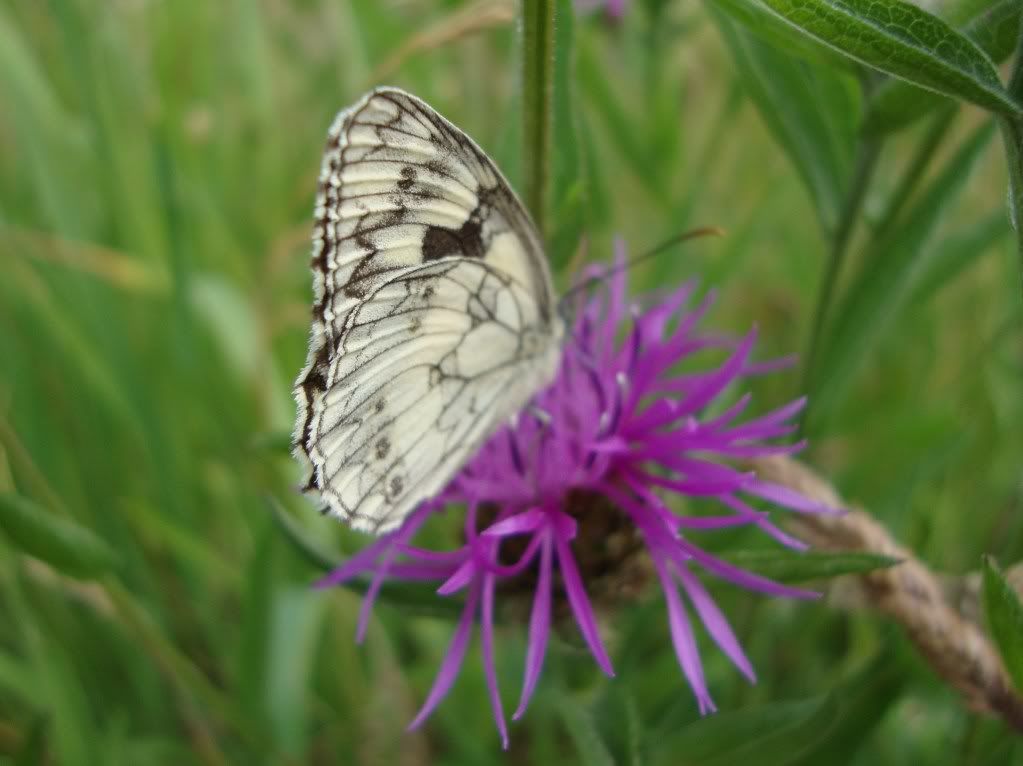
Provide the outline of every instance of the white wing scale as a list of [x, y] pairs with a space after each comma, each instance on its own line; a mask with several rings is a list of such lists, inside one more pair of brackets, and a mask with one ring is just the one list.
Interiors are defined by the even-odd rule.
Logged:
[[468, 137], [418, 99], [395, 89], [378, 89], [338, 116], [329, 133], [317, 199], [313, 260], [315, 303], [309, 357], [294, 389], [299, 406], [294, 451], [307, 462], [307, 491], [320, 493], [330, 511], [359, 528], [381, 533], [398, 525], [419, 503], [440, 491], [488, 434], [553, 377], [559, 356], [561, 324], [553, 312], [553, 290], [538, 235], [522, 206], [494, 164]]

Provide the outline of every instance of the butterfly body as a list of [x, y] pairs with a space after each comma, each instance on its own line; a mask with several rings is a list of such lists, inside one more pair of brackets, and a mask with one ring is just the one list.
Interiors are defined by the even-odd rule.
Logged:
[[299, 410], [293, 443], [308, 472], [306, 490], [319, 495], [332, 513], [360, 529], [381, 533], [397, 526], [420, 502], [438, 493], [489, 434], [522, 408], [557, 372], [563, 328], [540, 238], [525, 209], [492, 161], [471, 139], [420, 100], [395, 88], [375, 89], [339, 115], [329, 130], [317, 197], [313, 241], [314, 304], [309, 356], [294, 388]]

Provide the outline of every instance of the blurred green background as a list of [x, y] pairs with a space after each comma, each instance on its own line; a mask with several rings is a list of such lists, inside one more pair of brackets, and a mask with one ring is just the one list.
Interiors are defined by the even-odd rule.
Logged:
[[[628, 745], [634, 726], [662, 739], [698, 717], [675, 660], [658, 600], [627, 610], [615, 624], [623, 673], [609, 685], [596, 683], [589, 660], [562, 646], [551, 658], [533, 705], [501, 755], [477, 657], [472, 652], [452, 693], [421, 732], [401, 734], [429, 688], [453, 624], [381, 605], [364, 647], [353, 645], [358, 595], [308, 589], [320, 572], [297, 554], [272, 521], [265, 497], [276, 496], [315, 540], [338, 555], [361, 544], [297, 494], [298, 469], [285, 449], [295, 412], [289, 389], [305, 357], [311, 292], [308, 257], [312, 201], [325, 132], [335, 112], [381, 81], [417, 93], [479, 141], [518, 184], [521, 159], [514, 3], [410, 0], [227, 0], [220, 2], [15, 0], [0, 7], [0, 491], [17, 494], [65, 535], [49, 565], [0, 535], [0, 762], [61, 764], [386, 763], [601, 763], [585, 742], [591, 726]], [[1023, 351], [1018, 270], [1005, 211], [1005, 161], [980, 111], [941, 105], [883, 140], [863, 137], [864, 116], [877, 82], [815, 50], [783, 49], [770, 28], [751, 35], [732, 2], [634, 2], [620, 22], [599, 13], [563, 19], [555, 172], [551, 258], [564, 266], [585, 234], [588, 258], [607, 259], [615, 233], [639, 250], [694, 225], [720, 225], [729, 235], [695, 243], [636, 271], [636, 284], [675, 283], [694, 275], [722, 291], [712, 322], [725, 330], [761, 329], [761, 356], [806, 351], [823, 266], [856, 164], [875, 150], [876, 160], [815, 371], [807, 459], [935, 568], [955, 575], [976, 570], [985, 551], [1007, 564], [1023, 558]], [[969, 714], [894, 628], [871, 614], [842, 614], [823, 604], [785, 604], [714, 586], [760, 675], [750, 687], [700, 635], [712, 694], [729, 715], [788, 700], [802, 706], [830, 695], [826, 722], [781, 726], [774, 745], [746, 755], [745, 763], [1004, 764], [1023, 757], [1002, 724]], [[521, 682], [524, 626], [512, 626], [500, 636], [500, 676], [508, 705]], [[799, 370], [753, 382], [759, 409], [783, 403], [801, 392]], [[703, 762], [668, 749], [654, 763]]]

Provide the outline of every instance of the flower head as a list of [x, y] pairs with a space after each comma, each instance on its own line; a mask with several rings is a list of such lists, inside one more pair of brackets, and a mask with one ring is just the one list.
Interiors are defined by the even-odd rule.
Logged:
[[[672, 642], [682, 671], [702, 712], [713, 711], [684, 597], [727, 658], [752, 682], [754, 672], [729, 624], [693, 570], [695, 566], [720, 579], [770, 595], [803, 598], [816, 595], [749, 573], [701, 549], [691, 539], [694, 533], [751, 524], [787, 547], [804, 548], [747, 502], [755, 497], [798, 512], [831, 512], [826, 507], [734, 467], [734, 463], [757, 456], [795, 453], [804, 445], [773, 443], [795, 430], [790, 421], [804, 405], [802, 398], [759, 417], [742, 420], [751, 400], [747, 394], [713, 416], [705, 414], [734, 382], [788, 365], [789, 359], [757, 364], [751, 360], [755, 330], [740, 339], [702, 332], [697, 328], [713, 301], [712, 295], [687, 310], [695, 288], [691, 282], [642, 309], [628, 301], [624, 268], [606, 273], [605, 290], [581, 300], [556, 378], [513, 423], [495, 433], [438, 498], [422, 505], [400, 527], [350, 559], [321, 583], [328, 586], [365, 574], [372, 575], [359, 626], [360, 640], [378, 591], [385, 578], [437, 581], [440, 597], [464, 591], [464, 607], [436, 681], [410, 729], [426, 719], [449, 690], [462, 664], [475, 623], [479, 623], [485, 675], [498, 731], [507, 745], [507, 730], [494, 667], [494, 614], [496, 597], [528, 589], [531, 596], [524, 678], [515, 720], [523, 714], [539, 679], [557, 605], [571, 615], [598, 667], [613, 676], [612, 664], [599, 632], [593, 603], [600, 577], [610, 571], [632, 571], [627, 583], [656, 577], [663, 590]], [[466, 507], [462, 545], [439, 552], [411, 544], [423, 522], [447, 505]], [[673, 496], [714, 499], [721, 510], [714, 515], [685, 515], [668, 505]], [[700, 372], [678, 372], [679, 364], [711, 348], [725, 353], [724, 362]], [[618, 246], [617, 264], [624, 265], [624, 248]]]

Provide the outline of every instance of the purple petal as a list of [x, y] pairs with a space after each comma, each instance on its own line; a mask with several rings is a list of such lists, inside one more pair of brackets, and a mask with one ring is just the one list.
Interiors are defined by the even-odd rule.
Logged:
[[820, 598], [820, 593], [796, 587], [787, 586], [743, 569], [711, 555], [684, 539], [679, 539], [668, 551], [679, 566], [684, 565], [687, 558], [691, 558], [712, 573], [741, 587], [766, 593], [770, 595], [789, 598], [810, 599]]
[[669, 618], [669, 625], [673, 645], [680, 665], [697, 700], [701, 715], [716, 709], [707, 689], [701, 662], [689, 620], [673, 579], [666, 563], [660, 555], [654, 555], [653, 559], [665, 596]]
[[398, 533], [394, 532], [384, 536], [360, 552], [350, 557], [339, 567], [313, 584], [313, 588], [320, 589], [341, 584], [367, 571], [375, 568], [372, 563], [382, 551], [386, 550], [394, 541]]
[[[674, 520], [674, 527], [685, 529], [707, 530], [743, 526], [753, 523], [751, 519], [741, 516], [733, 515], [729, 516], [676, 516]], [[767, 513], [758, 513], [757, 515], [765, 519], [767, 518]]]
[[568, 542], [568, 538], [558, 535], [556, 542], [558, 560], [566, 593], [575, 619], [586, 642], [599, 667], [609, 676], [614, 676], [612, 665], [601, 640], [590, 602], [583, 585]]
[[534, 535], [517, 561], [511, 565], [501, 565], [494, 562], [488, 563], [488, 570], [492, 573], [502, 577], [515, 577], [519, 575], [530, 565], [536, 554], [540, 544], [541, 539], [541, 535]]
[[754, 671], [725, 617], [697, 577], [685, 567], [676, 567], [676, 571], [690, 599], [693, 603], [701, 620], [716, 643], [742, 673], [752, 682], [756, 680]]
[[551, 534], [548, 532], [543, 535], [539, 573], [529, 624], [525, 675], [519, 703], [512, 720], [518, 720], [524, 713], [533, 693], [543, 665], [550, 628], [551, 610], [552, 555], [553, 549]]
[[488, 527], [482, 534], [487, 537], [508, 536], [533, 532], [546, 522], [546, 516], [540, 508], [534, 507], [524, 512], [513, 515]]
[[704, 428], [714, 431], [724, 428], [731, 424], [736, 418], [743, 413], [753, 399], [751, 393], [746, 393], [736, 402], [730, 407], [715, 418], [708, 420], [704, 422]]
[[412, 731], [417, 728], [426, 720], [450, 689], [459, 672], [465, 655], [480, 594], [479, 588], [473, 588], [468, 596], [457, 627], [439, 672], [424, 704], [406, 730]]
[[449, 595], [467, 586], [475, 577], [477, 573], [477, 566], [474, 558], [470, 558], [464, 562], [447, 580], [438, 587], [437, 593], [441, 595]]
[[383, 560], [379, 566], [368, 589], [362, 600], [356, 634], [356, 643], [360, 644], [364, 641], [373, 606], [378, 596], [383, 583], [387, 576], [392, 563], [397, 554], [396, 550], [392, 547], [385, 552]]
[[692, 558], [714, 574], [740, 586], [777, 596], [810, 599], [819, 598], [819, 593], [780, 584], [712, 556], [683, 538], [679, 538], [655, 509], [635, 501], [612, 485], [604, 484], [601, 489], [627, 511], [646, 537], [651, 548], [660, 550], [671, 557], [678, 566], [685, 566], [688, 559]]
[[806, 543], [786, 533], [769, 521], [766, 514], [758, 512], [734, 496], [726, 495], [719, 497], [719, 501], [736, 511], [742, 518], [755, 525], [784, 546], [795, 550], [804, 551], [809, 547]]
[[787, 404], [772, 411], [758, 418], [746, 422], [737, 427], [740, 429], [751, 427], [756, 428], [777, 425], [786, 421], [800, 412], [805, 408], [807, 401], [807, 397], [800, 397]]
[[390, 577], [416, 581], [437, 580], [449, 578], [456, 569], [454, 564], [447, 565], [431, 564], [393, 563], [389, 566], [388, 573]]
[[809, 498], [790, 488], [757, 479], [744, 488], [743, 491], [795, 511], [807, 513], [817, 513], [833, 515], [841, 515], [847, 512], [845, 509], [835, 508]]
[[729, 359], [715, 372], [707, 376], [701, 385], [689, 392], [682, 404], [680, 414], [696, 413], [704, 408], [715, 397], [734, 379], [739, 375], [751, 351], [756, 339], [755, 329], [746, 336]]
[[508, 732], [497, 682], [493, 646], [493, 626], [494, 588], [495, 579], [493, 575], [485, 575], [483, 582], [483, 597], [482, 601], [481, 630], [482, 655], [485, 675], [488, 691], [496, 725], [502, 741], [502, 748], [507, 750], [509, 745]]
[[802, 451], [807, 445], [806, 439], [789, 445], [753, 445], [749, 446], [733, 445], [722, 445], [716, 448], [722, 454], [734, 458], [750, 458], [777, 455], [790, 455]]

